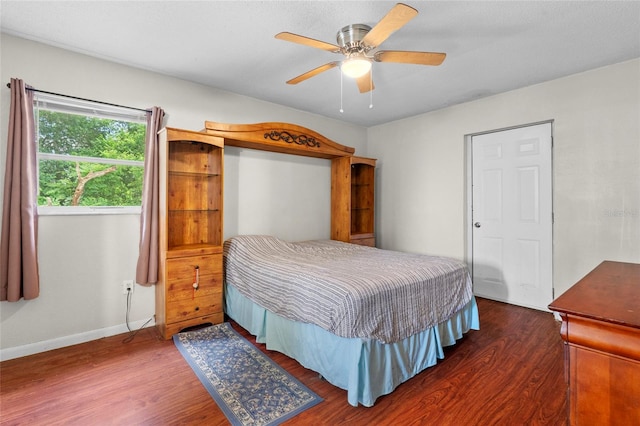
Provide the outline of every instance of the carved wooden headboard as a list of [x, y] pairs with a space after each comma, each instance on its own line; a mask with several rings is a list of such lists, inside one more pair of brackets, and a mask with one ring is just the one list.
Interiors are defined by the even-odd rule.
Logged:
[[224, 145], [297, 155], [330, 159], [340, 157], [351, 156], [356, 152], [354, 148], [339, 144], [312, 130], [294, 124], [273, 122], [250, 124], [230, 124], [205, 121], [205, 133], [225, 138]]

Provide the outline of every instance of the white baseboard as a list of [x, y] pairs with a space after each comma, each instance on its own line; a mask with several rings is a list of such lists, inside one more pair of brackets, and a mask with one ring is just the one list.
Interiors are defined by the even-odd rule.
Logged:
[[[99, 329], [77, 334], [24, 345], [0, 350], [0, 361], [4, 361], [69, 346], [123, 333], [127, 333], [129, 330], [125, 324]], [[136, 330], [144, 325], [149, 320], [140, 320], [128, 324], [131, 330]], [[156, 325], [152, 319], [146, 326], [151, 326]]]
[[474, 296], [480, 297], [504, 303], [536, 310], [549, 313], [553, 312], [546, 306], [538, 306], [529, 304], [521, 303], [517, 303], [509, 299], [508, 297], [506, 298], [497, 297], [484, 295], [480, 293], [474, 291]]

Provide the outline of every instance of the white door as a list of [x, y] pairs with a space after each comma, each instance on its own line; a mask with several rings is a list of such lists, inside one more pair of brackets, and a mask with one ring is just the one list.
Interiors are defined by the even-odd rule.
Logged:
[[553, 299], [552, 270], [552, 177], [551, 153], [552, 145], [551, 123], [545, 123], [475, 136], [471, 138], [472, 161], [472, 270], [475, 295], [514, 304], [544, 310]]

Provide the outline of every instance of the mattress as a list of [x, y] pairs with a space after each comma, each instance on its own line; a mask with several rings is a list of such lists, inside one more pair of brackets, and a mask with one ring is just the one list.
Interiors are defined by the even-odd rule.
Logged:
[[471, 281], [466, 264], [451, 258], [398, 252], [328, 240], [310, 241], [290, 243], [272, 236], [244, 235], [227, 239], [224, 247], [225, 279], [243, 296], [272, 313], [292, 321], [313, 324], [339, 337], [373, 339], [383, 343], [394, 343], [440, 324], [469, 304], [473, 297]]

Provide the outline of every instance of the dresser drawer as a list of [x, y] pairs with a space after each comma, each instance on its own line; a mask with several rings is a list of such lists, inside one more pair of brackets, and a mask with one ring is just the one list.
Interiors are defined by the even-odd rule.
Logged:
[[222, 254], [215, 254], [213, 255], [194, 256], [179, 258], [167, 259], [166, 264], [166, 278], [167, 282], [177, 280], [194, 280], [196, 276], [196, 268], [200, 277], [208, 275], [222, 275]]
[[192, 299], [196, 297], [202, 297], [213, 296], [220, 297], [221, 293], [223, 275], [221, 273], [213, 275], [204, 275], [199, 277], [197, 290], [193, 288], [194, 281], [193, 277], [175, 280], [167, 282], [167, 301], [169, 302], [186, 299]]
[[217, 294], [210, 296], [202, 297], [198, 297], [168, 302], [166, 306], [166, 323], [172, 323], [219, 313], [223, 311], [222, 300], [222, 289], [220, 288]]
[[222, 323], [224, 320], [224, 312], [219, 312], [208, 316], [200, 317], [193, 319], [188, 319], [183, 321], [167, 324], [164, 325], [164, 335], [166, 339], [171, 338], [175, 334], [184, 330], [190, 327], [199, 326], [204, 326]]

